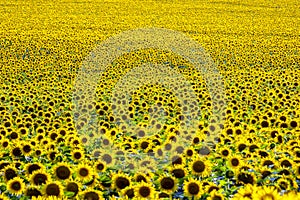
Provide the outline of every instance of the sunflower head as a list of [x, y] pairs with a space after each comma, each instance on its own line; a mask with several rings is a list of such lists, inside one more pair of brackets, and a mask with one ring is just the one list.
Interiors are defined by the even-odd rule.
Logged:
[[11, 179], [7, 182], [8, 190], [11, 194], [18, 195], [22, 194], [25, 190], [25, 184], [23, 180], [24, 179], [22, 179], [18, 177], [13, 177], [15, 178]]

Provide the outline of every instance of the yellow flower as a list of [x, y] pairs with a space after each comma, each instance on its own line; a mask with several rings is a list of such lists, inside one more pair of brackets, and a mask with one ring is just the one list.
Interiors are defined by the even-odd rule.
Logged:
[[135, 191], [134, 191], [136, 196], [141, 199], [153, 199], [155, 195], [156, 191], [155, 193], [155, 188], [154, 188], [148, 183], [140, 182], [142, 183], [137, 184], [135, 187]]
[[201, 185], [201, 182], [197, 180], [193, 179], [190, 179], [184, 182], [184, 192], [185, 196], [189, 197], [193, 197], [197, 199], [201, 197], [202, 195], [203, 193], [204, 195], [203, 189]]
[[122, 173], [117, 173], [119, 174], [113, 174], [112, 177], [112, 188], [114, 188], [118, 190], [121, 190], [131, 185], [131, 182], [130, 177]]
[[262, 186], [262, 187], [257, 188], [256, 192], [252, 194], [253, 200], [269, 200], [267, 199], [274, 200], [279, 200], [281, 198], [279, 193], [277, 192], [275, 187]]
[[7, 186], [7, 188], [10, 193], [16, 195], [18, 195], [22, 194], [25, 190], [25, 184], [23, 180], [24, 179], [22, 179], [18, 177], [14, 177], [16, 178], [10, 179], [7, 183], [8, 188]]

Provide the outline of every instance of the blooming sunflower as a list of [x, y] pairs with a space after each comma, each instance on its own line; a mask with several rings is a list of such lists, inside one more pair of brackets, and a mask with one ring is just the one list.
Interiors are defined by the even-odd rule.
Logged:
[[257, 188], [256, 192], [252, 194], [253, 200], [269, 200], [267, 199], [274, 200], [279, 200], [281, 197], [279, 193], [277, 191], [275, 187], [266, 186], [262, 186], [262, 187]]
[[171, 194], [175, 191], [177, 190], [177, 179], [171, 176], [162, 176], [158, 179], [159, 187], [161, 190], [161, 191], [166, 193]]
[[131, 199], [135, 197], [135, 191], [134, 186], [129, 186], [125, 188], [121, 191], [122, 196], [127, 199]]
[[34, 171], [30, 177], [30, 183], [37, 186], [40, 185], [44, 184], [49, 181], [51, 180], [51, 179], [50, 175], [44, 170], [41, 169]]
[[256, 193], [256, 187], [251, 184], [246, 184], [242, 189], [241, 187], [235, 195], [234, 194], [233, 200], [247, 199], [251, 200], [249, 199], [252, 199], [252, 195], [255, 191]]
[[90, 189], [83, 191], [80, 195], [83, 200], [104, 200], [102, 192], [101, 192], [97, 190]]
[[141, 199], [153, 199], [155, 195], [155, 189], [148, 183], [147, 183], [142, 182], [137, 185], [136, 185], [135, 189], [134, 193], [135, 191], [136, 196], [140, 198]]
[[145, 173], [138, 172], [136, 174], [135, 172], [134, 178], [135, 182], [141, 182], [150, 183], [150, 181], [149, 177], [144, 174]]
[[87, 181], [91, 180], [94, 174], [95, 174], [93, 169], [87, 164], [83, 163], [80, 163], [77, 167], [77, 168], [76, 172], [77, 176], [80, 180]]
[[15, 178], [11, 179], [7, 182], [7, 187], [8, 185], [7, 189], [11, 194], [18, 195], [22, 194], [25, 190], [25, 185], [24, 180], [19, 177], [13, 177]]
[[99, 160], [94, 163], [94, 167], [95, 171], [100, 172], [104, 172], [106, 169], [106, 163], [100, 160]]
[[17, 172], [18, 170], [11, 164], [12, 165], [7, 165], [3, 170], [3, 175], [4, 179], [6, 182], [16, 177], [17, 177]]
[[78, 181], [72, 180], [68, 180], [66, 183], [66, 184], [64, 188], [66, 192], [69, 192], [74, 193], [69, 197], [74, 197], [81, 192], [81, 190], [82, 184]]
[[45, 170], [45, 169], [44, 165], [43, 165], [39, 163], [27, 163], [25, 166], [26, 175], [28, 176], [30, 175], [35, 171], [40, 169]]
[[131, 182], [130, 177], [122, 173], [117, 173], [119, 174], [113, 174], [112, 177], [112, 188], [114, 188], [118, 190], [121, 190], [131, 185]]
[[225, 199], [224, 195], [220, 192], [216, 190], [213, 190], [210, 194], [210, 196], [206, 199], [209, 200], [224, 200]]
[[42, 193], [37, 186], [31, 186], [27, 188], [25, 192], [25, 195], [32, 198], [35, 197], [42, 196]]
[[189, 167], [193, 174], [198, 175], [204, 177], [209, 175], [211, 171], [211, 164], [209, 160], [205, 157], [201, 157], [197, 156], [189, 163]]
[[56, 181], [52, 182], [48, 182], [44, 185], [43, 190], [43, 194], [48, 197], [48, 196], [52, 196], [61, 197], [63, 194], [63, 187], [60, 182]]
[[188, 197], [193, 197], [197, 199], [200, 198], [203, 193], [202, 187], [201, 186], [201, 182], [197, 180], [193, 179], [190, 179], [184, 182], [184, 188], [183, 186], [184, 191], [184, 195]]
[[72, 171], [68, 164], [64, 163], [60, 163], [56, 165], [53, 169], [53, 171], [55, 175], [59, 180], [63, 180], [67, 179], [71, 176], [72, 172]]

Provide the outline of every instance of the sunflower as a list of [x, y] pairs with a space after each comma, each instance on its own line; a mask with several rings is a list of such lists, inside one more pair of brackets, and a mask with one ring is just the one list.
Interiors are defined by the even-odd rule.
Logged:
[[87, 164], [83, 163], [80, 163], [77, 167], [77, 168], [76, 172], [77, 176], [80, 180], [87, 181], [91, 180], [94, 174], [95, 174], [93, 169]]
[[188, 147], [190, 148], [186, 148], [184, 154], [186, 157], [190, 158], [195, 155], [195, 149], [192, 147]]
[[189, 179], [189, 180], [184, 182], [184, 188], [183, 186], [184, 191], [184, 195], [188, 197], [193, 197], [197, 199], [200, 198], [203, 192], [201, 185], [201, 182], [197, 180], [193, 179]]
[[99, 160], [94, 163], [94, 167], [95, 171], [100, 172], [104, 172], [106, 169], [106, 163], [100, 160]]
[[221, 156], [221, 157], [226, 158], [231, 154], [231, 152], [230, 148], [229, 148], [225, 146], [221, 148], [218, 150], [218, 151]]
[[135, 197], [135, 190], [133, 186], [129, 186], [125, 188], [121, 191], [121, 193], [124, 198], [131, 199]]
[[155, 188], [154, 188], [148, 183], [147, 183], [142, 182], [137, 185], [136, 185], [134, 189], [135, 189], [134, 192], [136, 196], [142, 199], [153, 199], [155, 195]]
[[159, 187], [161, 190], [161, 191], [166, 193], [171, 194], [175, 191], [177, 190], [177, 179], [171, 176], [162, 176], [158, 179]]
[[275, 187], [263, 186], [258, 188], [257, 188], [256, 192], [252, 194], [253, 199], [256, 200], [256, 199], [259, 200], [263, 200], [268, 199], [277, 200], [281, 199], [281, 197], [279, 193], [277, 191]]
[[169, 171], [172, 175], [178, 179], [181, 179], [185, 177], [188, 173], [187, 168], [186, 170], [185, 165], [175, 165], [170, 167], [169, 166]]
[[59, 180], [63, 180], [67, 179], [71, 176], [72, 172], [72, 171], [69, 166], [68, 164], [64, 163], [60, 163], [56, 165], [53, 169], [55, 175]]
[[223, 194], [216, 190], [213, 190], [210, 194], [210, 196], [206, 199], [209, 200], [224, 200], [225, 198]]
[[31, 175], [33, 172], [40, 169], [45, 170], [45, 166], [39, 163], [29, 163], [25, 165], [25, 169], [26, 173], [27, 176]]
[[198, 175], [204, 177], [209, 175], [211, 170], [211, 164], [209, 160], [204, 157], [201, 157], [197, 156], [189, 163], [189, 167], [193, 174]]
[[84, 160], [84, 151], [80, 149], [75, 149], [77, 150], [73, 150], [71, 154], [72, 155], [72, 159], [76, 162], [82, 161], [83, 158]]
[[263, 158], [260, 163], [261, 163], [261, 166], [266, 166], [272, 168], [277, 168], [277, 162], [270, 154], [270, 156]]
[[233, 156], [235, 155], [230, 155], [232, 156], [229, 156], [227, 161], [229, 166], [232, 168], [230, 169], [234, 169], [233, 170], [238, 168], [239, 166], [243, 164], [243, 160], [241, 156], [237, 155]]
[[207, 192], [205, 193], [210, 193], [215, 190], [218, 191], [220, 190], [220, 187], [215, 184], [216, 183], [210, 182], [206, 182], [208, 183], [203, 183], [202, 187], [203, 189], [203, 191]]
[[8, 185], [7, 189], [11, 194], [18, 195], [22, 194], [25, 190], [25, 184], [23, 180], [24, 179], [22, 179], [18, 177], [13, 177], [15, 178], [11, 179], [7, 182], [7, 187]]
[[18, 170], [12, 165], [10, 165], [6, 166], [3, 170], [3, 175], [4, 179], [6, 182], [18, 176], [17, 173]]
[[30, 143], [26, 143], [25, 142], [21, 143], [21, 150], [23, 155], [26, 156], [30, 155], [32, 151], [32, 145]]
[[141, 182], [150, 183], [150, 178], [143, 173], [139, 172], [137, 172], [136, 174], [135, 172], [134, 178], [135, 182]]
[[18, 143], [14, 145], [15, 146], [11, 148], [10, 155], [15, 158], [21, 157], [23, 155], [22, 150], [22, 148], [20, 144]]
[[81, 184], [78, 182], [74, 180], [70, 180], [66, 182], [65, 189], [66, 192], [70, 192], [74, 194], [73, 195], [69, 197], [74, 197], [79, 193], [81, 192]]
[[237, 181], [238, 183], [249, 184], [255, 184], [256, 182], [256, 178], [255, 174], [249, 172], [244, 170], [240, 170], [236, 175]]
[[30, 183], [37, 186], [39, 185], [46, 184], [46, 182], [50, 181], [51, 179], [50, 175], [44, 170], [42, 169], [38, 169], [40, 170], [35, 170], [30, 177]]
[[52, 182], [47, 182], [44, 186], [43, 190], [43, 194], [46, 196], [52, 196], [61, 197], [63, 194], [63, 187], [60, 182], [56, 181]]
[[256, 193], [256, 187], [250, 184], [246, 184], [244, 187], [239, 189], [235, 195], [234, 194], [233, 200], [247, 199], [251, 200], [249, 199], [252, 199], [252, 196], [255, 191]]
[[31, 186], [27, 188], [25, 192], [25, 195], [29, 197], [35, 197], [42, 196], [42, 192], [36, 187], [38, 186]]
[[280, 177], [280, 178], [276, 180], [276, 182], [274, 186], [275, 186], [280, 190], [290, 191], [298, 187], [296, 186], [298, 185], [295, 179], [291, 176], [286, 176], [284, 175]]
[[102, 192], [101, 192], [97, 190], [90, 189], [86, 190], [79, 195], [81, 196], [83, 200], [104, 200]]
[[131, 182], [130, 177], [124, 174], [120, 173], [116, 174], [113, 174], [112, 177], [112, 188], [114, 188], [118, 190], [121, 190], [129, 186], [131, 186]]

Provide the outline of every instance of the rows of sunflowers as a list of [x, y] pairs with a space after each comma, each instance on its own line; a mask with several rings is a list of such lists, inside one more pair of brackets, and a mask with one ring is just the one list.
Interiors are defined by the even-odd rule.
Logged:
[[[121, 0], [56, 0], [18, 1], [2, 0], [0, 7], [0, 199], [44, 200], [67, 199], [195, 199], [220, 200], [224, 199], [243, 200], [289, 200], [300, 199], [300, 40], [300, 5], [298, 0], [198, 0], [151, 0], [147, 1]], [[150, 48], [126, 53], [113, 60], [98, 79], [94, 94], [96, 98], [89, 101], [84, 100], [91, 88], [79, 84], [75, 87], [84, 62], [103, 41], [128, 30], [153, 27], [177, 31], [197, 42], [211, 57], [222, 79], [224, 97], [212, 95], [218, 86], [208, 87], [206, 80], [188, 60], [171, 51]], [[125, 74], [136, 72], [134, 68], [150, 62], [163, 64], [165, 68], [170, 68], [190, 84], [194, 95], [192, 100], [197, 104], [183, 106], [188, 100], [181, 102], [176, 92], [161, 84], [153, 84], [150, 80], [156, 80], [156, 69], [144, 67], [136, 82]], [[118, 82], [126, 76], [132, 86], [144, 83], [125, 96], [118, 92], [124, 86]], [[190, 122], [184, 111], [191, 108], [191, 116], [196, 116], [195, 131], [184, 137], [190, 130], [180, 128]], [[227, 107], [220, 113], [224, 120], [221, 124], [213, 117], [214, 111], [221, 104]], [[118, 105], [127, 105], [124, 112], [119, 109]], [[213, 102], [217, 96], [219, 104]], [[207, 142], [211, 135], [214, 139]]]

